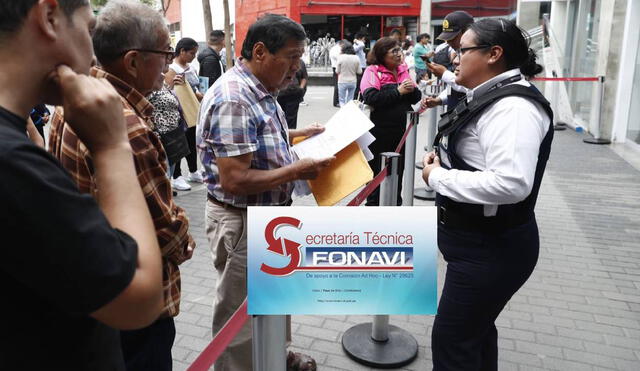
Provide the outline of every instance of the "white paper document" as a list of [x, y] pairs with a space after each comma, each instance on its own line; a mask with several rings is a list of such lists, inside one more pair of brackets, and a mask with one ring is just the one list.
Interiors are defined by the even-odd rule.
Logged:
[[377, 139], [369, 132], [367, 132], [359, 138], [357, 139], [357, 143], [362, 151], [367, 161], [370, 161], [375, 157], [369, 148], [369, 145], [375, 141]]
[[299, 159], [310, 157], [311, 158], [326, 158], [334, 155], [351, 143], [364, 136], [374, 125], [370, 120], [358, 107], [354, 101], [350, 101], [331, 117], [325, 126], [325, 131], [321, 133], [292, 146], [293, 151]]

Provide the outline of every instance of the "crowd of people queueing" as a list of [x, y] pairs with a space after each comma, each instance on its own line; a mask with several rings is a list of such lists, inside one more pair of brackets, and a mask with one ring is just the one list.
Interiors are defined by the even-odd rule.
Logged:
[[[0, 336], [0, 370], [172, 370], [171, 350], [176, 336], [174, 319], [180, 312], [180, 264], [190, 259], [196, 247], [185, 211], [175, 203], [172, 192], [181, 159], [187, 157], [190, 179], [206, 182], [205, 229], [217, 281], [211, 332], [215, 335], [247, 296], [247, 206], [291, 206], [294, 181], [313, 179], [336, 158], [293, 158], [290, 148], [293, 138], [321, 133], [324, 129], [319, 123], [297, 128], [294, 111], [285, 111], [286, 102], [299, 102], [307, 85], [301, 62], [306, 36], [303, 26], [282, 15], [264, 15], [250, 26], [236, 63], [226, 66], [221, 58], [223, 33], [211, 33], [207, 48], [198, 55], [195, 40], [184, 38], [173, 49], [165, 21], [155, 9], [134, 0], [112, 0], [95, 16], [86, 0], [0, 0], [0, 179], [0, 230], [5, 238], [4, 258], [0, 264], [0, 283], [7, 303], [0, 310], [7, 320]], [[434, 370], [497, 369], [497, 315], [535, 268], [539, 244], [534, 209], [553, 135], [550, 105], [526, 79], [542, 71], [520, 28], [505, 19], [484, 19], [476, 22], [465, 11], [448, 14], [441, 38], [453, 69], [427, 62], [427, 69], [451, 84], [445, 97], [423, 97], [410, 75], [400, 40], [394, 36], [379, 39], [363, 61], [362, 35], [344, 46], [335, 66], [341, 79], [342, 105], [358, 92], [371, 108], [375, 152], [393, 150], [404, 129], [406, 109], [419, 102], [426, 108], [444, 103], [457, 114], [443, 116], [450, 125], [439, 135], [438, 151], [425, 155], [423, 179], [438, 192], [438, 245], [448, 265], [431, 341]], [[251, 325], [246, 324], [216, 362], [216, 371], [248, 371], [252, 369]], [[310, 356], [281, 349], [289, 371], [317, 369]], [[185, 95], [200, 106], [197, 122], [187, 110]], [[51, 127], [46, 150], [38, 127], [49, 120]], [[197, 57], [200, 63], [199, 74], [189, 64]], [[42, 108], [43, 104], [57, 106], [53, 115]], [[439, 55], [425, 47], [417, 55]], [[197, 159], [204, 166], [204, 175], [197, 173]], [[291, 322], [288, 316], [285, 330], [290, 340]], [[371, 196], [366, 205], [377, 205], [377, 196]]]

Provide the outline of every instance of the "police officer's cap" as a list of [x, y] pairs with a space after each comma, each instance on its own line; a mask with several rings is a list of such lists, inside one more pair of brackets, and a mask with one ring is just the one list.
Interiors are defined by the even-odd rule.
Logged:
[[446, 41], [452, 40], [454, 38], [462, 31], [466, 30], [468, 26], [474, 22], [473, 16], [465, 11], [454, 11], [446, 16], [443, 22], [443, 32], [437, 38]]

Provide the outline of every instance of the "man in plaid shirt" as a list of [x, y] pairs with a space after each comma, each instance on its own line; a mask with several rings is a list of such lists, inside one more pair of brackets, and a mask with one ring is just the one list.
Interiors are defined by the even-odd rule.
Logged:
[[[206, 209], [207, 226], [206, 230], [218, 275], [216, 300], [213, 318], [213, 333], [216, 334], [243, 301], [247, 293], [246, 281], [247, 253], [246, 226], [246, 206], [290, 206], [294, 180], [315, 178], [320, 170], [328, 166], [333, 158], [319, 159], [306, 158], [294, 162], [290, 149], [290, 141], [293, 137], [314, 135], [324, 130], [319, 124], [296, 130], [289, 130], [284, 114], [276, 99], [278, 89], [289, 84], [300, 67], [300, 59], [304, 50], [305, 32], [301, 25], [281, 15], [265, 15], [250, 27], [243, 44], [242, 55], [234, 67], [224, 74], [206, 94], [201, 107], [197, 138], [202, 162], [205, 168], [208, 197]], [[214, 365], [216, 371], [252, 371], [251, 330], [247, 324]], [[315, 362], [309, 357], [291, 353], [287, 362], [292, 369], [315, 370]]]
[[[163, 263], [164, 309], [160, 319], [150, 326], [139, 330], [121, 332], [122, 348], [128, 370], [171, 370], [172, 363], [171, 350], [175, 336], [173, 317], [178, 316], [180, 296], [180, 276], [178, 265], [191, 257], [195, 244], [188, 232], [188, 220], [185, 212], [173, 202], [170, 182], [167, 176], [167, 157], [159, 139], [152, 129], [151, 113], [154, 107], [144, 98], [147, 94], [162, 87], [163, 73], [173, 58], [168, 30], [161, 15], [148, 6], [133, 2], [111, 1], [99, 14], [93, 36], [94, 51], [103, 69], [92, 68], [91, 76], [108, 80], [122, 97], [125, 118], [139, 181], [154, 223]], [[57, 110], [52, 123], [50, 138], [50, 151], [71, 174], [81, 192], [91, 194], [96, 198], [100, 197], [100, 184], [93, 169], [90, 153], [71, 128], [65, 123], [62, 111]]]

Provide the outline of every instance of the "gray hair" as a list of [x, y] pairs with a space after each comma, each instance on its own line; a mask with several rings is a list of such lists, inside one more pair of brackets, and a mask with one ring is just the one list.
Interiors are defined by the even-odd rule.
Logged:
[[159, 12], [146, 5], [134, 0], [110, 0], [104, 8], [99, 13], [93, 36], [94, 52], [99, 62], [103, 64], [113, 61], [125, 51], [135, 49], [153, 49], [158, 47], [159, 38], [159, 31], [167, 28], [165, 20]]

